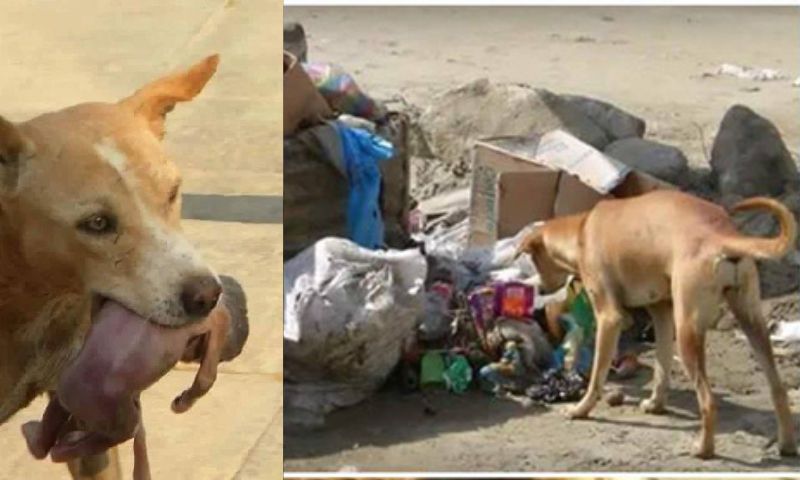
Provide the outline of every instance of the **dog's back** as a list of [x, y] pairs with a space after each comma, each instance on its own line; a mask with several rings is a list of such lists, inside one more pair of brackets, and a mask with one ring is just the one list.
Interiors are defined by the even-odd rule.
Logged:
[[[736, 263], [741, 258], [752, 257], [763, 258], [783, 255], [793, 243], [796, 233], [796, 223], [791, 213], [777, 201], [759, 198], [748, 200], [734, 207], [735, 211], [762, 207], [774, 213], [780, 220], [781, 232], [777, 237], [765, 239], [745, 236], [738, 232], [728, 212], [722, 207], [685, 193], [674, 191], [657, 191], [633, 198], [602, 201], [589, 213], [581, 233], [581, 261], [592, 271], [600, 271], [608, 277], [603, 280], [618, 284], [628, 307], [638, 307], [660, 302], [671, 297], [671, 279], [682, 263], [704, 264], [713, 269], [727, 261]], [[722, 282], [726, 275], [723, 266]]]

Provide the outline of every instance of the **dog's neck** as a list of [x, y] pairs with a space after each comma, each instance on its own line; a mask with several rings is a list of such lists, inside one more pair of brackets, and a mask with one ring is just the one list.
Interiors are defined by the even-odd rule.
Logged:
[[75, 297], [81, 293], [80, 282], [73, 274], [64, 271], [60, 272], [50, 267], [47, 272], [39, 271], [34, 264], [28, 261], [23, 249], [19, 234], [4, 221], [0, 215], [0, 326], [24, 322], [36, 317], [51, 300], [69, 295]]
[[558, 228], [551, 228], [544, 237], [544, 246], [554, 263], [566, 271], [571, 274], [579, 274], [579, 257], [582, 225], [586, 218], [586, 214], [579, 214], [566, 217], [558, 218]]
[[90, 297], [68, 287], [69, 279], [45, 275], [31, 268], [20, 248], [21, 242], [8, 226], [0, 221], [0, 400], [0, 423], [29, 402], [37, 395], [54, 388], [57, 373], [77, 354], [83, 337], [88, 330], [90, 319]]

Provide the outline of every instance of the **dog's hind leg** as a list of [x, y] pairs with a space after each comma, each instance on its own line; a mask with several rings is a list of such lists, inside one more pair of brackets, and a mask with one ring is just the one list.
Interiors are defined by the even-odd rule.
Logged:
[[757, 361], [768, 381], [778, 423], [778, 442], [780, 454], [784, 456], [792, 456], [797, 455], [797, 449], [794, 424], [785, 388], [781, 380], [775, 364], [773, 352], [765, 322], [761, 311], [760, 292], [756, 267], [752, 260], [748, 260], [739, 264], [741, 284], [736, 288], [730, 288], [725, 291], [725, 297], [740, 326], [745, 334], [753, 350]]
[[653, 391], [650, 398], [643, 400], [640, 405], [643, 411], [654, 414], [661, 414], [666, 412], [666, 403], [670, 382], [670, 374], [673, 351], [675, 329], [673, 315], [673, 304], [669, 302], [663, 302], [647, 308], [652, 320], [655, 332], [656, 350], [656, 358]]
[[586, 418], [602, 395], [604, 386], [617, 346], [625, 315], [625, 311], [613, 300], [609, 298], [608, 294], [598, 295], [592, 295], [591, 290], [587, 290], [591, 297], [597, 322], [597, 332], [595, 346], [595, 352], [590, 381], [586, 393], [578, 405], [568, 410], [567, 414], [569, 418]]
[[706, 290], [688, 282], [683, 282], [679, 279], [673, 278], [673, 298], [678, 352], [688, 376], [695, 388], [701, 417], [701, 431], [699, 437], [693, 445], [692, 454], [699, 458], [707, 459], [714, 456], [714, 436], [716, 421], [716, 405], [707, 375], [705, 361], [705, 332], [704, 323], [707, 312], [705, 306], [708, 295]]

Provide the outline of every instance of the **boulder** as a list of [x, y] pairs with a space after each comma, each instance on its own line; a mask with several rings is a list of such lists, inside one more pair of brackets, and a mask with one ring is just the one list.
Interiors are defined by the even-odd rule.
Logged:
[[798, 170], [776, 127], [768, 120], [760, 116], [749, 108], [741, 105], [735, 105], [726, 112], [714, 142], [711, 155], [712, 172], [719, 190], [723, 196], [735, 196], [748, 197], [761, 195], [778, 196], [797, 187], [798, 181]]
[[549, 91], [516, 84], [494, 84], [484, 78], [449, 91], [435, 99], [420, 117], [420, 124], [425, 134], [427, 143], [436, 157], [446, 162], [470, 165], [472, 147], [475, 140], [494, 136], [525, 136], [544, 133], [554, 129], [563, 129], [601, 151], [609, 142], [604, 131], [574, 105]]
[[637, 137], [642, 138], [645, 132], [646, 124], [644, 120], [608, 103], [588, 97], [576, 95], [561, 95], [562, 98], [579, 109], [601, 128], [612, 141], [628, 138]]
[[651, 175], [661, 180], [683, 187], [688, 182], [688, 162], [684, 154], [678, 148], [653, 141], [635, 137], [618, 140], [606, 147], [604, 153], [618, 160], [635, 169]]

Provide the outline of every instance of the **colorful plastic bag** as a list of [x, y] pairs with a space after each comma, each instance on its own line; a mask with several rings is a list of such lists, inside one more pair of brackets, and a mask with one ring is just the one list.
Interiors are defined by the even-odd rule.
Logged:
[[353, 77], [337, 65], [322, 63], [307, 63], [303, 65], [308, 75], [319, 91], [333, 109], [339, 112], [367, 119], [377, 123], [387, 115], [385, 109], [373, 99], [361, 91]]

